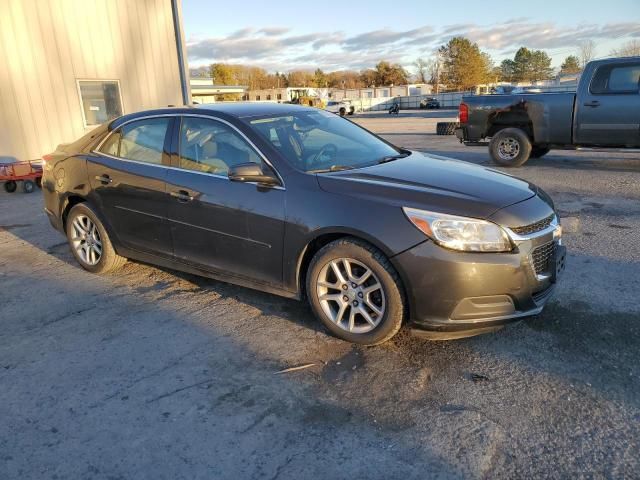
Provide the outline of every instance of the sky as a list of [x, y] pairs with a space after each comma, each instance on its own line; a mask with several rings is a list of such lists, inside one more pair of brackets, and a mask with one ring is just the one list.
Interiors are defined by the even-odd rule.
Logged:
[[244, 0], [238, 3], [201, 0], [182, 0], [183, 16], [189, 63], [192, 68], [216, 62], [237, 63], [262, 67], [271, 72], [321, 68], [326, 71], [371, 68], [380, 60], [396, 62], [413, 72], [412, 64], [418, 56], [429, 60], [436, 48], [455, 36], [464, 36], [478, 43], [481, 49], [489, 53], [496, 64], [507, 58], [511, 58], [520, 46], [545, 50], [552, 58], [552, 65], [558, 68], [566, 56], [577, 53], [580, 41], [591, 39], [595, 42], [595, 57], [607, 57], [613, 49], [632, 39], [640, 40], [640, 0], [546, 0], [528, 1], [458, 0], [449, 2], [422, 0], [370, 0], [274, 1]]

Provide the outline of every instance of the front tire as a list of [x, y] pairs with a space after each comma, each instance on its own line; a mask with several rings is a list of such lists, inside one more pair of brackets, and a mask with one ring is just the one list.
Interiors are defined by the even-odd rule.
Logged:
[[343, 238], [330, 243], [317, 252], [313, 258], [307, 272], [306, 291], [310, 305], [315, 315], [331, 333], [340, 338], [353, 343], [368, 345], [380, 344], [392, 338], [400, 329], [405, 317], [406, 307], [404, 292], [399, 276], [385, 255], [374, 247], [362, 241], [351, 238]]
[[346, 111], [344, 107], [341, 107], [339, 110], [339, 115], [342, 117], [344, 117], [346, 113]]
[[506, 128], [496, 133], [492, 138], [489, 145], [489, 151], [492, 158], [496, 164], [506, 167], [517, 167], [521, 166], [529, 159], [532, 148], [531, 142], [528, 136], [523, 130], [516, 128]]
[[84, 269], [93, 273], [106, 273], [120, 267], [126, 263], [127, 259], [117, 254], [114, 249], [106, 229], [93, 209], [85, 203], [81, 203], [74, 206], [69, 213], [66, 222], [66, 229], [67, 237], [72, 253], [78, 262]]

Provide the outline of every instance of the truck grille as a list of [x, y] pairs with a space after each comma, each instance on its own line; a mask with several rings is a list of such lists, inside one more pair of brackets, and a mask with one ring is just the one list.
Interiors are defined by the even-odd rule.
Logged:
[[536, 248], [531, 252], [534, 269], [537, 275], [549, 274], [554, 267], [553, 263], [554, 259], [555, 247], [555, 242], [550, 242]]
[[547, 217], [534, 223], [527, 225], [518, 227], [510, 228], [513, 232], [519, 235], [525, 235], [538, 232], [545, 229], [551, 224], [554, 219], [555, 215], [552, 214]]

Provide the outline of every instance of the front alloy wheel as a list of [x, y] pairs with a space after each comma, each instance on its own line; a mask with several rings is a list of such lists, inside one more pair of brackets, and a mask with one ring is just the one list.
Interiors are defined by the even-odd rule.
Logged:
[[382, 343], [394, 336], [399, 330], [405, 317], [406, 305], [404, 290], [398, 274], [386, 256], [373, 246], [359, 239], [347, 237], [329, 243], [317, 252], [311, 262], [307, 271], [306, 290], [310, 305], [315, 315], [335, 336], [351, 342], [367, 345], [373, 345]]
[[362, 263], [350, 258], [340, 258], [329, 262], [321, 269], [316, 285], [317, 293], [323, 311], [328, 318], [340, 328], [349, 332], [358, 333], [365, 333], [374, 329], [382, 320], [385, 310], [385, 297], [383, 288], [376, 275], [366, 266]]

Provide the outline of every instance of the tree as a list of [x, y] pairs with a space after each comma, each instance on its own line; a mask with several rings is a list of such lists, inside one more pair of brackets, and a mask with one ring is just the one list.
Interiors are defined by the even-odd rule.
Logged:
[[489, 78], [489, 69], [490, 61], [489, 57], [481, 52], [477, 44], [463, 37], [454, 37], [447, 44], [440, 47], [439, 52], [442, 59], [442, 68], [441, 81], [446, 84], [448, 90], [467, 90], [479, 84], [485, 83]]
[[553, 71], [551, 67], [551, 59], [543, 50], [530, 50], [525, 47], [521, 47], [516, 53], [514, 57], [513, 63], [503, 64], [505, 67], [512, 68], [511, 77], [510, 81], [517, 82], [536, 81], [551, 78]]
[[546, 52], [540, 50], [532, 51], [530, 74], [531, 75], [530, 80], [535, 81], [550, 79], [553, 75], [553, 70], [551, 67], [551, 59]]
[[504, 81], [511, 82], [515, 82], [515, 61], [510, 59], [504, 59], [499, 66], [500, 70], [500, 78]]
[[326, 88], [328, 83], [327, 78], [323, 71], [319, 68], [315, 70], [314, 75], [313, 84], [314, 82], [315, 87], [322, 88]]
[[371, 87], [376, 86], [377, 82], [377, 76], [375, 71], [371, 69], [367, 69], [360, 72], [360, 81], [364, 87]]
[[392, 64], [384, 60], [375, 65], [375, 70], [366, 70], [362, 73], [364, 82], [366, 85], [373, 84], [371, 85], [381, 86], [400, 85], [408, 83], [408, 74], [405, 69], [398, 64]]
[[416, 70], [415, 78], [418, 83], [427, 83], [427, 76], [428, 72], [429, 62], [420, 57], [414, 61], [413, 65], [415, 66]]
[[580, 61], [577, 56], [573, 55], [569, 55], [562, 64], [560, 68], [560, 74], [573, 74], [581, 72]]
[[640, 41], [633, 39], [635, 40], [630, 40], [624, 44], [618, 49], [612, 51], [611, 55], [615, 57], [619, 57], [640, 56]]
[[347, 70], [341, 71], [331, 72], [326, 75], [329, 87], [334, 88], [351, 89], [362, 88], [364, 85], [360, 78], [360, 73], [355, 71]]
[[581, 62], [582, 69], [586, 64], [594, 58], [595, 54], [595, 44], [593, 40], [583, 40], [579, 45], [579, 55]]
[[214, 84], [223, 85], [235, 85], [237, 84], [234, 73], [234, 69], [231, 65], [219, 63], [211, 64], [210, 73]]

